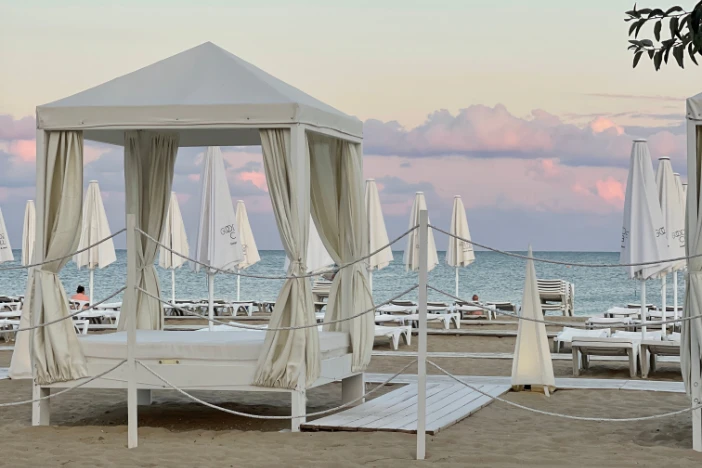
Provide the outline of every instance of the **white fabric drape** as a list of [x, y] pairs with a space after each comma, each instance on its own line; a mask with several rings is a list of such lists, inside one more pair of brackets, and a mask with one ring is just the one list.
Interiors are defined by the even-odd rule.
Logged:
[[[45, 260], [66, 256], [76, 250], [80, 237], [81, 225], [83, 174], [83, 132], [61, 131], [48, 133], [46, 153], [38, 156], [46, 160], [45, 178], [36, 182], [44, 185], [43, 243], [34, 247], [41, 249]], [[72, 320], [67, 319], [54, 324], [33, 330], [32, 346], [34, 353], [34, 366], [36, 370], [36, 381], [41, 384], [73, 380], [87, 376], [86, 362], [74, 331]], [[35, 268], [32, 275], [32, 294], [25, 299], [24, 310], [31, 311], [37, 284], [40, 288], [42, 307], [37, 316], [32, 316], [32, 324], [39, 324], [62, 318], [70, 314], [68, 299], [58, 274], [71, 258], [65, 258]]]
[[[310, 153], [312, 214], [315, 224], [326, 249], [337, 264], [344, 265], [368, 254], [368, 221], [365, 209], [361, 154], [354, 143], [318, 134], [310, 133], [308, 137]], [[374, 307], [365, 262], [358, 262], [352, 266], [339, 270], [332, 283], [324, 321], [332, 321], [356, 315]], [[326, 330], [348, 332], [351, 338], [353, 354], [352, 371], [357, 372], [363, 371], [370, 361], [374, 336], [374, 319], [372, 314], [366, 314], [354, 319], [325, 326]]]
[[[309, 232], [309, 196], [299, 197], [301, 190], [305, 194], [309, 194], [309, 154], [300, 143], [293, 149], [291, 131], [287, 129], [260, 129], [265, 174], [276, 220], [283, 246], [291, 262], [286, 275], [304, 275], [307, 269], [305, 263]], [[254, 381], [256, 385], [268, 387], [295, 388], [303, 371], [306, 376], [306, 386], [311, 385], [319, 376], [321, 367], [318, 332], [316, 327], [302, 329], [267, 332], [264, 345], [264, 350], [259, 359]], [[316, 324], [312, 300], [310, 280], [306, 278], [286, 280], [278, 296], [270, 322], [271, 328]]]
[[[136, 228], [141, 229], [155, 239], [161, 239], [168, 210], [175, 164], [178, 147], [178, 134], [144, 131], [131, 131], [125, 133], [125, 185], [126, 213], [136, 215]], [[160, 297], [160, 288], [158, 278], [154, 264], [158, 250], [158, 244], [148, 239], [140, 233], [136, 233], [135, 238], [137, 265], [137, 275], [136, 284], [156, 297]], [[137, 329], [161, 329], [163, 309], [161, 303], [137, 290], [135, 295], [126, 295], [122, 310], [136, 309]], [[125, 330], [130, 313], [122, 313], [120, 317], [118, 329]], [[136, 297], [136, 304], [129, 303], [130, 299]]]
[[36, 226], [36, 220], [35, 205], [33, 200], [28, 200], [26, 204], [23, 226], [22, 243], [22, 265], [26, 266], [32, 263], [32, 259], [34, 247]]

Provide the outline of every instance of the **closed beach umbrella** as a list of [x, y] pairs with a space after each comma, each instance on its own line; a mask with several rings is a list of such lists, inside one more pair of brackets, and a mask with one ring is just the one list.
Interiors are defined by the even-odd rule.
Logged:
[[[310, 216], [309, 234], [307, 254], [307, 260], [306, 264], [308, 273], [321, 273], [334, 265], [334, 261], [327, 251], [321, 239], [312, 218]], [[284, 264], [284, 269], [287, 271], [290, 261], [287, 255]]]
[[[625, 264], [651, 262], [657, 262], [670, 258], [664, 220], [657, 193], [657, 188], [650, 154], [645, 140], [635, 140], [633, 144], [625, 198], [621, 244], [620, 263]], [[646, 280], [666, 274], [670, 267], [670, 264], [655, 263], [648, 265], [626, 267], [629, 277], [641, 280], [641, 312], [642, 320], [646, 320]], [[645, 333], [645, 326], [642, 326], [642, 333]]]
[[25, 266], [31, 264], [33, 254], [36, 231], [36, 218], [35, 205], [33, 200], [28, 200], [26, 204], [23, 224], [22, 247], [22, 265]]
[[14, 258], [7, 231], [3, 215], [0, 209], [0, 263], [6, 262], [15, 260]]
[[[237, 266], [244, 258], [239, 240], [236, 216], [229, 189], [223, 158], [219, 147], [208, 147], [205, 156], [201, 178], [201, 205], [198, 232], [194, 259], [203, 264], [223, 270], [236, 271]], [[213, 329], [214, 271], [207, 268], [208, 280], [208, 306], [209, 328]], [[201, 265], [196, 263], [194, 267], [196, 271], [200, 271]]]
[[388, 246], [372, 256], [368, 259], [369, 279], [372, 288], [372, 274], [373, 270], [379, 270], [389, 265], [393, 260], [393, 255], [391, 247], [389, 246], [389, 240], [383, 215], [376, 182], [374, 179], [367, 179], [365, 189], [365, 199], [366, 211], [368, 219], [369, 241], [369, 253], [374, 252], [384, 246]]
[[[97, 181], [90, 181], [84, 202], [81, 235], [78, 250], [84, 249], [111, 235], [110, 229], [103, 203], [98, 183]], [[113, 240], [109, 239], [83, 252], [76, 254], [73, 258], [78, 268], [87, 267], [90, 271], [89, 297], [91, 305], [93, 302], [94, 268], [103, 268], [116, 261], [116, 255]]]
[[[236, 210], [236, 215], [237, 225], [243, 257], [243, 260], [236, 266], [240, 270], [245, 269], [260, 261], [260, 257], [249, 221], [247, 211], [243, 200], [238, 200]], [[240, 275], [237, 275], [237, 301], [240, 300]]]
[[[449, 240], [446, 255], [446, 263], [455, 268], [455, 295], [459, 297], [459, 268], [468, 266], [475, 261], [474, 247], [471, 243], [449, 236]], [[461, 197], [457, 195], [454, 198], [450, 230], [451, 234], [460, 237], [464, 239], [471, 240], [465, 209]]]
[[543, 390], [547, 397], [555, 388], [555, 381], [548, 341], [537, 283], [531, 245], [528, 251], [524, 288], [522, 302], [521, 317], [532, 320], [518, 320], [518, 331], [513, 360], [511, 383], [513, 389], [520, 390], [527, 386], [536, 387]]
[[[419, 230], [415, 229], [408, 235], [408, 239], [405, 251], [403, 257], [403, 262], [407, 271], [417, 271], [419, 268]], [[413, 227], [419, 225], [419, 216], [421, 210], [427, 210], [426, 201], [423, 192], [417, 192], [410, 215], [409, 224], [408, 229]], [[428, 260], [427, 271], [431, 271], [439, 262], [432, 229], [428, 229]]]
[[[669, 258], [685, 257], [685, 223], [683, 206], [681, 200], [681, 191], [668, 157], [661, 157], [659, 161], [656, 177], [658, 196], [661, 207], [668, 242]], [[686, 261], [682, 260], [669, 264], [673, 274], [674, 318], [677, 319], [677, 272], [685, 267]], [[661, 292], [663, 312], [667, 310], [666, 303], [667, 296], [666, 283], [667, 276], [663, 276]], [[666, 332], [665, 323], [662, 328], [664, 336]], [[662, 318], [665, 322], [665, 312]]]
[[175, 289], [175, 270], [183, 265], [186, 261], [185, 257], [189, 257], [189, 247], [185, 227], [175, 191], [171, 195], [162, 238], [161, 243], [176, 252], [182, 254], [182, 256], [175, 253], [163, 247], [160, 247], [159, 256], [159, 267], [171, 270], [171, 300], [174, 304], [176, 298]]

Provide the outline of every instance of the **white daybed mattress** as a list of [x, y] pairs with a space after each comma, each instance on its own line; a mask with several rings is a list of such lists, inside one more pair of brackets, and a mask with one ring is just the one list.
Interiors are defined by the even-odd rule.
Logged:
[[[257, 361], [262, 350], [265, 336], [265, 331], [233, 331], [211, 332], [138, 330], [135, 359], [181, 359], [211, 361]], [[126, 358], [127, 352], [127, 332], [79, 336], [80, 345], [86, 358], [101, 358], [105, 359]], [[329, 359], [351, 353], [350, 339], [348, 333], [336, 332], [319, 332], [320, 350], [322, 359]]]

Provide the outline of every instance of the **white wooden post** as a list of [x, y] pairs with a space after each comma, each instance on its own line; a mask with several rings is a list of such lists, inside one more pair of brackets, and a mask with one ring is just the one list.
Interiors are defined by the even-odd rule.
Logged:
[[661, 328], [662, 330], [662, 335], [665, 340], [667, 329], [666, 323], [667, 295], [667, 275], [662, 277], [661, 284], [661, 298], [663, 315], [662, 319], [663, 323]]
[[137, 314], [136, 285], [137, 269], [136, 262], [137, 258], [136, 251], [136, 215], [127, 213], [127, 227], [126, 231], [127, 243], [127, 281], [125, 295], [131, 295], [131, 300], [127, 303], [131, 305], [131, 310], [121, 311], [127, 314], [127, 337], [128, 411], [128, 448], [136, 448], [138, 444], [138, 405], [137, 382], [137, 372], [135, 356]]
[[428, 214], [427, 210], [420, 210], [419, 237], [419, 267], [418, 282], [419, 286], [418, 293], [419, 324], [418, 345], [418, 376], [417, 427], [417, 452], [416, 456], [417, 460], [421, 460], [425, 459], [426, 453], [426, 365], [427, 343], [427, 288], [428, 266]]

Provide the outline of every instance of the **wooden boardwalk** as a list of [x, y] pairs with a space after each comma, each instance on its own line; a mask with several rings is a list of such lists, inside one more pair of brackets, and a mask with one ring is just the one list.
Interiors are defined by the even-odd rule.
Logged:
[[[417, 433], [417, 396], [418, 388], [416, 383], [411, 383], [367, 402], [344, 411], [303, 424], [301, 429], [305, 431], [387, 431]], [[426, 429], [428, 434], [436, 434], [441, 430], [458, 422], [476, 412], [493, 401], [491, 398], [455, 382], [433, 382], [427, 384], [427, 414]], [[482, 384], [475, 387], [492, 396], [501, 396], [511, 388], [507, 384]]]

